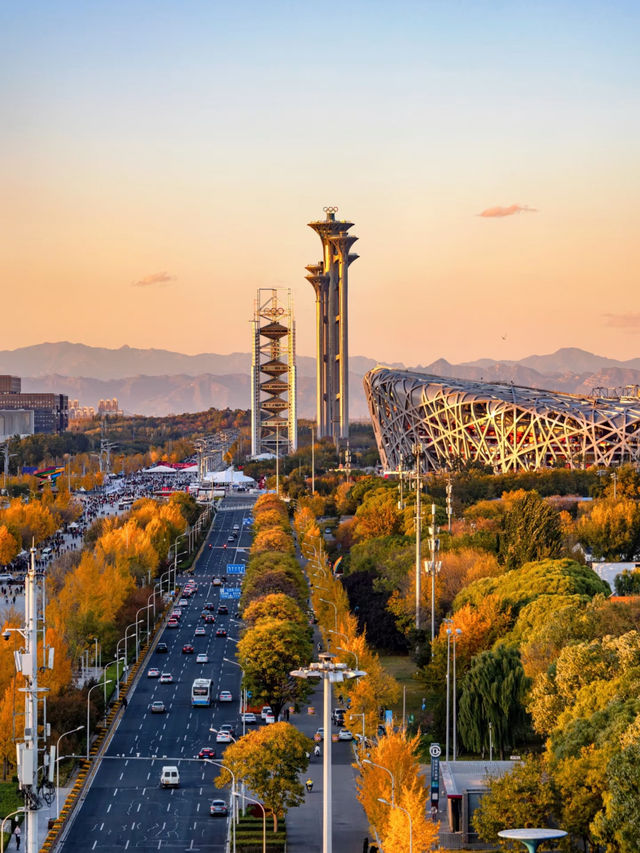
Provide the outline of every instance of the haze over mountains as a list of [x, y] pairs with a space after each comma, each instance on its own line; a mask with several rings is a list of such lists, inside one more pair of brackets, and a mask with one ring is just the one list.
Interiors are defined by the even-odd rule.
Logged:
[[[81, 405], [97, 405], [99, 399], [117, 397], [122, 408], [129, 414], [162, 415], [215, 408], [249, 408], [251, 353], [187, 355], [160, 349], [142, 349], [127, 347], [109, 349], [65, 342], [42, 344], [0, 352], [0, 372], [23, 376], [23, 391], [56, 391], [78, 399]], [[454, 365], [443, 359], [413, 369], [438, 375], [488, 381], [504, 381], [526, 386], [588, 395], [597, 386], [613, 387], [640, 384], [640, 357], [624, 361], [606, 358], [577, 348], [564, 348], [547, 355], [533, 355], [517, 361], [500, 361], [488, 358]], [[298, 414], [303, 417], [315, 416], [315, 359], [299, 355], [298, 360]], [[369, 418], [362, 386], [362, 375], [377, 363], [375, 359], [356, 356], [350, 359], [350, 412], [353, 419]], [[404, 367], [400, 362], [388, 366]]]

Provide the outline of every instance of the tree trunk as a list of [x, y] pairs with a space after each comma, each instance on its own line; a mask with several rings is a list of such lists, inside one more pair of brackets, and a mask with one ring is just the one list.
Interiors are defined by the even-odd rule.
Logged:
[[278, 830], [278, 817], [274, 810], [273, 815], [273, 831], [275, 834]]

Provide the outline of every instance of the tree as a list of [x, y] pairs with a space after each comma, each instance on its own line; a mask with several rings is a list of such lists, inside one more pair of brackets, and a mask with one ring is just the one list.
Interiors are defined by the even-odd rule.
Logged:
[[544, 757], [528, 756], [521, 762], [516, 763], [512, 770], [500, 777], [489, 778], [490, 789], [482, 798], [471, 820], [475, 830], [485, 842], [498, 842], [498, 831], [514, 827], [543, 827], [548, 824], [555, 810], [556, 800]]
[[[273, 816], [273, 830], [277, 832], [278, 820], [284, 817], [289, 808], [300, 804], [304, 798], [304, 789], [299, 777], [307, 768], [309, 755], [313, 747], [312, 741], [287, 722], [280, 722], [251, 732], [226, 748], [223, 760], [235, 776], [237, 782], [242, 780], [257, 797], [261, 799], [266, 811]], [[227, 787], [232, 783], [229, 774], [223, 770], [214, 783], [219, 787]]]
[[242, 610], [254, 601], [271, 594], [283, 594], [302, 604], [307, 597], [306, 590], [303, 592], [297, 579], [288, 572], [283, 570], [270, 570], [243, 582], [241, 605]]
[[640, 810], [638, 806], [640, 799], [640, 745], [634, 744], [629, 746], [609, 762], [607, 769], [607, 789], [603, 795], [604, 811], [599, 813], [594, 820], [592, 829], [595, 841], [605, 846], [606, 850], [612, 853], [635, 853], [638, 849], [638, 840], [640, 836]]
[[13, 560], [17, 554], [19, 549], [17, 540], [9, 531], [5, 525], [0, 525], [0, 565], [5, 566]]
[[528, 731], [528, 718], [523, 705], [528, 682], [517, 650], [498, 645], [495, 651], [484, 651], [474, 659], [463, 681], [459, 706], [458, 724], [461, 737], [467, 748], [477, 753], [488, 751], [489, 745], [489, 724], [492, 724], [492, 740], [502, 758], [506, 748], [515, 744]]
[[576, 530], [580, 543], [591, 550], [596, 558], [632, 560], [640, 548], [640, 507], [636, 501], [628, 497], [617, 498], [609, 497], [594, 502], [589, 513], [578, 520]]
[[288, 532], [279, 527], [268, 527], [257, 533], [252, 544], [251, 551], [251, 556], [265, 552], [278, 552], [286, 554], [293, 554], [295, 550], [293, 540]]
[[254, 696], [272, 707], [277, 716], [287, 701], [294, 700], [305, 694], [307, 687], [306, 681], [292, 677], [289, 672], [308, 664], [312, 654], [312, 644], [307, 630], [298, 623], [273, 619], [261, 619], [254, 627], [247, 630], [238, 644], [238, 660], [245, 673], [245, 684], [252, 692]]
[[529, 561], [560, 557], [562, 550], [562, 535], [559, 514], [533, 490], [513, 501], [511, 508], [505, 515], [503, 534], [501, 542], [501, 555], [508, 569], [518, 568]]
[[356, 512], [356, 520], [355, 535], [359, 541], [391, 535], [400, 531], [400, 516], [397, 506], [397, 498], [394, 490], [383, 488], [368, 494], [365, 500], [358, 508]]
[[293, 599], [283, 593], [272, 593], [255, 600], [243, 610], [243, 620], [250, 628], [263, 619], [274, 619], [292, 622], [306, 628], [308, 624], [307, 618]]

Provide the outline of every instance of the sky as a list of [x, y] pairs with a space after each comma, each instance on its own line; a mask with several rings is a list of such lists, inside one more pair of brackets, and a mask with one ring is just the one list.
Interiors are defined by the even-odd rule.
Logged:
[[0, 5], [0, 231], [0, 349], [11, 349], [47, 341], [68, 340], [98, 346], [158, 347], [189, 353], [250, 351], [253, 304], [258, 287], [290, 287], [294, 293], [299, 354], [314, 355], [314, 296], [304, 266], [320, 259], [320, 240], [305, 224], [324, 217], [323, 206], [338, 205], [337, 218], [352, 220], [359, 259], [350, 268], [350, 352], [388, 363], [427, 364], [440, 357], [456, 362], [482, 358], [515, 359], [572, 345], [622, 360], [639, 356], [640, 84], [640, 3], [545, 0], [351, 0], [346, 4], [237, 0], [233, 5], [217, 0], [56, 0], [9, 1]]

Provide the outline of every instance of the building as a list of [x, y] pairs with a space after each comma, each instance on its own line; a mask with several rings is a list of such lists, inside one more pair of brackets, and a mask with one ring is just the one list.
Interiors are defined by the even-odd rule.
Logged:
[[34, 411], [23, 409], [4, 409], [0, 408], [0, 443], [16, 436], [23, 437], [34, 434]]
[[98, 416], [120, 417], [124, 414], [119, 407], [117, 398], [113, 398], [111, 399], [100, 399], [98, 405]]
[[496, 472], [555, 467], [583, 468], [593, 465], [609, 467], [640, 460], [640, 402], [565, 394], [499, 383], [493, 384], [448, 378], [378, 366], [366, 374], [363, 381], [382, 465], [389, 470], [413, 465], [416, 445], [420, 445], [421, 460], [431, 470], [451, 469], [473, 462], [489, 466]]
[[0, 375], [0, 394], [11, 393], [21, 393], [21, 378], [19, 377], [8, 375]]
[[0, 393], [0, 408], [4, 410], [13, 410], [28, 409], [34, 411], [34, 433], [59, 433], [65, 431], [68, 427], [68, 396], [59, 394], [27, 392], [29, 393]]
[[96, 414], [95, 408], [92, 406], [81, 406], [76, 398], [69, 402], [69, 408], [68, 412], [69, 420], [75, 422], [94, 418]]
[[[254, 311], [251, 386], [252, 441], [251, 446], [252, 457], [265, 453], [281, 455], [294, 452], [297, 448], [295, 325], [291, 289], [262, 288], [257, 291]], [[284, 305], [278, 295], [284, 291], [287, 295]]]
[[354, 223], [336, 220], [337, 207], [325, 207], [326, 219], [309, 223], [309, 227], [313, 229], [321, 239], [323, 255], [322, 260], [305, 268], [310, 272], [306, 277], [316, 292], [316, 360], [317, 382], [316, 390], [317, 430], [318, 437], [331, 437], [336, 444], [349, 440], [348, 296], [348, 267], [359, 255], [350, 253], [350, 248], [358, 238], [347, 233]]

